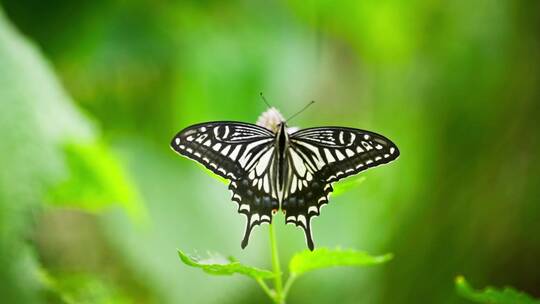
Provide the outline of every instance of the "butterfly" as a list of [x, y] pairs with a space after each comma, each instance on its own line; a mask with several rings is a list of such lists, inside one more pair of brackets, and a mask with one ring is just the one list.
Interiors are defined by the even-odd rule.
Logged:
[[229, 189], [232, 193], [232, 200], [238, 204], [238, 212], [245, 215], [247, 219], [241, 249], [247, 246], [251, 232], [254, 227], [263, 223], [271, 223], [273, 217], [280, 208], [285, 215], [286, 224], [295, 224], [304, 230], [306, 243], [310, 251], [314, 249], [311, 227], [311, 219], [320, 214], [321, 207], [328, 203], [329, 195], [333, 191], [332, 183], [370, 168], [395, 160], [400, 153], [396, 145], [385, 137], [373, 132], [347, 127], [318, 127], [296, 130], [287, 127], [286, 122], [275, 108], [271, 108], [261, 116], [258, 124], [254, 124], [232, 121], [219, 121], [196, 124], [183, 129], [172, 139], [171, 146], [174, 151], [198, 162], [214, 173], [229, 180]]

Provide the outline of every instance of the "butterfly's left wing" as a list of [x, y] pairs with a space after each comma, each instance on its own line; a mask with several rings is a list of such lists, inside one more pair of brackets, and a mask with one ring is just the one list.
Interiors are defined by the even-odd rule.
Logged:
[[290, 137], [290, 144], [287, 163], [290, 179], [284, 193], [282, 208], [286, 215], [286, 222], [301, 226], [304, 230], [308, 246], [312, 251], [314, 247], [311, 232], [311, 217], [319, 215], [321, 206], [328, 202], [328, 196], [333, 189], [331, 183], [348, 176], [356, 174], [371, 167], [390, 162], [399, 156], [399, 151], [396, 145], [384, 136], [368, 131], [350, 128], [338, 127], [322, 127], [305, 129], [293, 133]]
[[273, 186], [270, 173], [274, 160], [274, 133], [260, 126], [238, 122], [211, 122], [191, 126], [178, 133], [171, 142], [171, 147], [177, 152], [200, 163], [213, 172], [231, 181], [229, 187], [232, 192], [232, 200], [238, 203], [238, 212], [246, 215], [247, 222], [242, 245], [242, 249], [247, 245], [252, 228], [264, 222], [271, 223], [272, 211], [278, 208], [277, 191]]

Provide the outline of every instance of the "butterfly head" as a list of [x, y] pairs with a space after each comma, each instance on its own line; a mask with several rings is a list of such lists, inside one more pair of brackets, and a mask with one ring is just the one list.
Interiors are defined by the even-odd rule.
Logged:
[[256, 124], [270, 130], [276, 134], [281, 127], [282, 126], [280, 125], [284, 123], [284, 118], [281, 114], [276, 108], [272, 107], [271, 107], [261, 114], [258, 119]]

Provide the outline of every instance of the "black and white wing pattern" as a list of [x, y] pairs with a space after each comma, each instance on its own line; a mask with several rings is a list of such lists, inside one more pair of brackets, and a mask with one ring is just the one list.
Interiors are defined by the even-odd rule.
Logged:
[[303, 228], [305, 233], [307, 245], [312, 251], [314, 247], [311, 232], [311, 217], [319, 215], [321, 206], [327, 203], [329, 194], [333, 191], [331, 183], [369, 168], [390, 162], [399, 156], [399, 151], [395, 144], [383, 136], [372, 132], [357, 129], [340, 127], [320, 127], [304, 129], [294, 133], [290, 137], [290, 142], [288, 152], [287, 169], [289, 173], [289, 181], [285, 188], [282, 207], [286, 217], [286, 223], [292, 223]]
[[246, 215], [247, 221], [245, 232], [241, 246], [245, 248], [248, 242], [250, 233], [253, 227], [264, 222], [270, 223], [272, 219], [272, 211], [279, 208], [277, 190], [270, 177], [270, 172], [274, 161], [274, 141], [275, 135], [270, 131], [260, 126], [237, 122], [211, 122], [191, 126], [178, 133], [171, 142], [171, 147], [177, 152], [200, 163], [213, 172], [231, 181], [229, 187], [232, 193], [232, 200], [238, 203], [238, 212]]

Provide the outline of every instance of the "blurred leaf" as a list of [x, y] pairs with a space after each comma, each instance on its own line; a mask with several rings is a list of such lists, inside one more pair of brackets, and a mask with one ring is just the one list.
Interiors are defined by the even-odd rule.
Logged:
[[333, 196], [341, 195], [342, 194], [353, 189], [354, 188], [358, 186], [366, 180], [366, 176], [357, 175], [336, 183], [333, 186], [334, 190], [333, 192]]
[[533, 299], [525, 293], [516, 290], [510, 287], [506, 287], [501, 290], [491, 287], [487, 287], [482, 290], [475, 290], [470, 286], [463, 276], [459, 276], [455, 278], [455, 283], [458, 294], [467, 299], [478, 303], [501, 304], [540, 304], [540, 300]]
[[353, 250], [348, 250], [336, 249], [332, 250], [327, 248], [321, 248], [313, 251], [313, 252], [306, 250], [294, 255], [289, 264], [289, 270], [292, 276], [298, 276], [306, 272], [314, 270], [338, 266], [370, 266], [384, 263], [392, 259], [392, 254], [387, 254], [379, 256], [372, 256], [364, 252]]
[[72, 142], [64, 146], [66, 160], [70, 173], [69, 178], [52, 188], [48, 198], [53, 205], [78, 207], [92, 212], [96, 212], [113, 205], [121, 205], [134, 219], [139, 219], [145, 214], [139, 196], [131, 182], [125, 173], [119, 162], [107, 147], [103, 143], [95, 142], [84, 144]]
[[221, 256], [216, 256], [208, 259], [202, 260], [191, 257], [179, 250], [178, 251], [179, 257], [186, 265], [203, 269], [206, 272], [213, 275], [231, 275], [237, 273], [245, 275], [256, 280], [274, 277], [274, 274], [270, 271], [250, 266], [247, 266], [242, 264], [231, 257], [227, 258], [227, 259]]
[[87, 273], [72, 273], [50, 274], [42, 268], [38, 274], [45, 287], [57, 298], [55, 302], [59, 302], [69, 304], [100, 304], [113, 303], [124, 304], [133, 302], [115, 286], [106, 282], [95, 275]]
[[94, 137], [94, 129], [87, 119], [73, 106], [69, 98], [54, 75], [51, 67], [35, 46], [22, 37], [7, 19], [0, 8], [0, 163], [3, 167], [0, 171], [0, 266], [0, 292], [4, 303], [33, 303], [38, 301], [40, 284], [35, 275], [37, 260], [28, 240], [36, 216], [39, 211], [45, 190], [67, 173], [61, 148], [62, 143], [69, 139], [77, 138], [82, 141]]
[[[72, 175], [86, 175], [87, 171], [78, 172], [83, 166], [73, 166], [73, 159], [84, 159], [80, 154], [66, 155], [64, 148], [67, 142], [76, 142], [84, 146], [96, 141], [96, 129], [73, 103], [56, 78], [50, 65], [37, 48], [23, 37], [7, 20], [0, 8], [0, 163], [3, 167], [0, 171], [0, 266], [0, 293], [5, 303], [30, 303], [39, 302], [41, 282], [36, 275], [37, 261], [29, 240], [44, 200], [50, 188]], [[70, 201], [84, 200], [77, 195], [88, 195], [86, 187], [89, 183], [76, 188], [81, 192], [73, 190], [68, 197]], [[115, 199], [125, 198], [125, 193], [117, 190]], [[104, 191], [110, 195], [112, 187], [102, 188], [94, 192]], [[101, 147], [102, 152], [95, 159], [105, 155], [105, 147]], [[115, 181], [115, 186], [121, 185], [122, 181]], [[100, 163], [109, 166], [112, 162]], [[115, 178], [122, 178], [116, 174]]]

